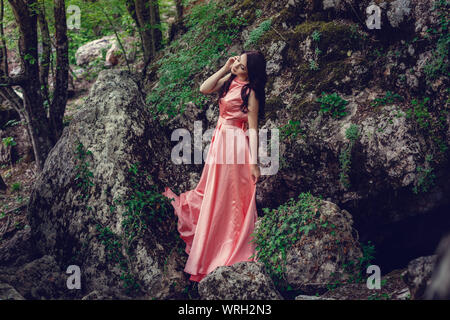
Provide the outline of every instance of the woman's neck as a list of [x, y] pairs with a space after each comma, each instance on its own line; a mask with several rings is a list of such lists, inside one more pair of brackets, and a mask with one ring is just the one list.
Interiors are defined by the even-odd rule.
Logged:
[[248, 78], [244, 79], [239, 77], [239, 76], [234, 77], [239, 81], [244, 82], [248, 82]]

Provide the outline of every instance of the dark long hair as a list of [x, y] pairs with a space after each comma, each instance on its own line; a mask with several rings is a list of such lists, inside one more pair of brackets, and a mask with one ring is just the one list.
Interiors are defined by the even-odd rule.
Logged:
[[[248, 102], [251, 88], [255, 91], [256, 98], [258, 101], [258, 121], [265, 118], [264, 110], [265, 108], [265, 87], [267, 80], [266, 65], [266, 61], [262, 53], [254, 50], [248, 51], [243, 50], [240, 55], [247, 54], [248, 83], [244, 85], [241, 91], [241, 96], [243, 103], [240, 108], [242, 112], [247, 113], [248, 111]], [[219, 90], [219, 95], [218, 102], [228, 91], [231, 83], [236, 76], [232, 73], [230, 77]]]

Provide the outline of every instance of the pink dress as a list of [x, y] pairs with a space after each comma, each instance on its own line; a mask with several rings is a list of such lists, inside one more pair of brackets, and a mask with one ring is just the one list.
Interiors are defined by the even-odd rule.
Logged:
[[247, 83], [236, 78], [231, 82], [228, 93], [219, 101], [220, 115], [212, 138], [207, 157], [200, 179], [195, 189], [182, 193], [178, 196], [167, 186], [162, 194], [175, 200], [171, 202], [178, 217], [177, 229], [186, 244], [185, 251], [189, 256], [183, 271], [192, 275], [189, 280], [198, 282], [219, 266], [229, 266], [237, 262], [246, 261], [256, 261], [256, 257], [249, 258], [255, 254], [255, 243], [250, 241], [257, 217], [256, 202], [256, 187], [251, 176], [250, 159], [249, 137], [246, 133], [248, 129], [248, 114], [241, 111], [239, 106], [243, 103], [240, 95], [242, 87]]

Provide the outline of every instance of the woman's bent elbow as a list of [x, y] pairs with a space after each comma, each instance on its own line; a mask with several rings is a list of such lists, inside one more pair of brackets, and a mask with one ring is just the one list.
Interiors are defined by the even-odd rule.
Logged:
[[201, 93], [206, 95], [210, 93], [206, 91], [205, 90], [200, 88], [200, 91]]

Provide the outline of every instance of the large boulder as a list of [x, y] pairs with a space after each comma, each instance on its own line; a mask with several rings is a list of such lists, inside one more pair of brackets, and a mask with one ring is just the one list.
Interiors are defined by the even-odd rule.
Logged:
[[[125, 63], [125, 58], [123, 55], [122, 50], [118, 43], [117, 39], [115, 35], [110, 35], [89, 42], [83, 45], [78, 48], [75, 55], [76, 59], [76, 64], [79, 66], [85, 66], [87, 65], [96, 59], [103, 58], [102, 54], [105, 52], [105, 66], [109, 67]], [[122, 40], [122, 44], [126, 53], [126, 59], [130, 62], [134, 61], [136, 54], [136, 49], [133, 43], [137, 40], [132, 37], [127, 36]]]
[[132, 44], [136, 42], [136, 39], [132, 37], [126, 37], [122, 42], [126, 55], [126, 60], [121, 47], [116, 39], [111, 47], [106, 54], [105, 61], [105, 66], [114, 66], [120, 64], [125, 64], [127, 59], [128, 62], [133, 62], [136, 57], [136, 47]]
[[[354, 273], [360, 271], [354, 268], [363, 255], [357, 236], [353, 227], [353, 223], [352, 216], [346, 210], [342, 210], [336, 205], [323, 199], [318, 210], [319, 215], [310, 222], [317, 226], [317, 228], [309, 231], [307, 235], [302, 235], [298, 241], [286, 251], [286, 269], [284, 275], [287, 283], [295, 290], [300, 290], [307, 295], [326, 291], [330, 283], [351, 281], [355, 275]], [[327, 227], [320, 227], [320, 221], [327, 224]], [[345, 268], [348, 263], [349, 267], [353, 263], [353, 267]]]
[[276, 289], [272, 280], [265, 271], [264, 266], [256, 262], [239, 262], [229, 266], [220, 266], [206, 276], [198, 285], [198, 291], [201, 299], [210, 300], [282, 300], [283, 298], [280, 293]]
[[33, 249], [40, 254], [53, 256], [61, 270], [66, 270], [70, 264], [80, 266], [82, 285], [78, 299], [96, 290], [99, 295], [112, 296], [106, 289], [115, 288], [114, 295], [161, 299], [180, 292], [188, 281], [183, 271], [185, 256], [177, 252], [182, 252], [181, 242], [176, 230], [175, 216], [168, 213], [169, 203], [155, 188], [161, 171], [176, 172], [170, 160], [170, 152], [168, 139], [147, 110], [135, 76], [125, 71], [106, 70], [101, 72], [89, 95], [84, 107], [76, 114], [48, 156], [43, 169], [35, 183], [28, 206], [28, 218], [31, 224]]
[[115, 38], [114, 34], [109, 36], [105, 36], [99, 39], [94, 40], [87, 43], [79, 47], [75, 53], [76, 63], [78, 66], [82, 66], [88, 64], [94, 60], [98, 58], [102, 58], [102, 51], [107, 52], [113, 44]]

